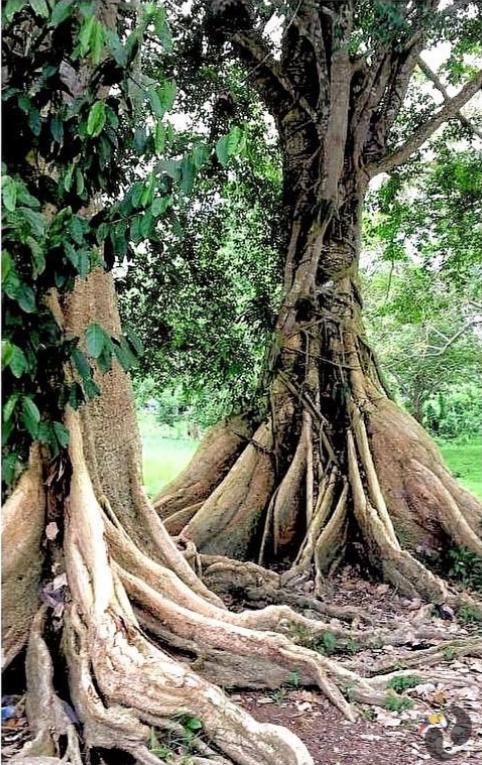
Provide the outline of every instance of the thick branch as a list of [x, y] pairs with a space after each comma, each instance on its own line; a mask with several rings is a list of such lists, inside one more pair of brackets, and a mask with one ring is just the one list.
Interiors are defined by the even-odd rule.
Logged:
[[[424, 75], [432, 82], [435, 87], [442, 95], [445, 102], [450, 101], [450, 96], [446, 88], [438, 76], [436, 72], [434, 72], [422, 58], [421, 56], [418, 56], [417, 63]], [[462, 112], [458, 112], [457, 117], [463, 126], [467, 128], [475, 135], [482, 139], [482, 130], [475, 126], [470, 120], [466, 118]]]
[[366, 170], [370, 178], [382, 172], [389, 172], [396, 167], [406, 162], [433, 134], [441, 125], [455, 116], [459, 111], [482, 87], [482, 70], [477, 75], [465, 85], [457, 95], [445, 102], [436, 115], [418, 127], [407, 141], [378, 161], [367, 165]]

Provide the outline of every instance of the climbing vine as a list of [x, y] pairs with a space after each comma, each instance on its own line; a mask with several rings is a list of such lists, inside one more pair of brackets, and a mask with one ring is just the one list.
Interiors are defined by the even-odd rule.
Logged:
[[[66, 404], [76, 408], [99, 393], [93, 374], [95, 364], [106, 373], [115, 359], [128, 371], [143, 348], [132, 330], [113, 338], [99, 324], [90, 324], [83, 338], [68, 336], [53, 314], [53, 302], [65, 300], [79, 278], [83, 279], [95, 268], [113, 269], [114, 264], [133, 257], [133, 245], [160, 237], [159, 220], [171, 211], [175, 194], [189, 195], [197, 173], [214, 152], [198, 141], [180, 157], [164, 158], [175, 150], [173, 132], [165, 117], [176, 98], [176, 83], [162, 74], [162, 60], [172, 52], [172, 38], [164, 8], [147, 2], [136, 6], [62, 0], [8, 0], [3, 9], [3, 51], [5, 70], [3, 97], [5, 133], [2, 204], [4, 233], [2, 259], [4, 302], [4, 339], [1, 350], [4, 379], [3, 438], [5, 484], [12, 484], [25, 464], [32, 441], [37, 439], [48, 447], [53, 458], [68, 445], [68, 435], [61, 421]], [[217, 157], [226, 163], [239, 135], [218, 142]], [[146, 73], [153, 70], [153, 60], [157, 62], [155, 81]], [[74, 373], [65, 375], [66, 364]]]

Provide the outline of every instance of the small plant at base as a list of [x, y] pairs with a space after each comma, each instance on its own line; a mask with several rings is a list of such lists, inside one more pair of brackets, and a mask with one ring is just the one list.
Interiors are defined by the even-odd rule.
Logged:
[[413, 707], [413, 702], [411, 699], [404, 697], [400, 697], [394, 694], [388, 694], [385, 698], [384, 705], [387, 710], [394, 712], [400, 712], [409, 709]]
[[419, 676], [413, 675], [411, 676], [395, 676], [391, 678], [387, 684], [387, 688], [394, 690], [397, 693], [401, 693], [406, 690], [415, 687], [421, 683], [423, 679]]
[[320, 639], [313, 646], [314, 650], [327, 655], [331, 655], [335, 651], [337, 640], [335, 634], [329, 631], [325, 631]]
[[359, 652], [362, 648], [359, 643], [355, 640], [351, 638], [347, 641], [345, 648], [346, 647], [347, 654], [348, 653], [353, 655]]
[[462, 582], [463, 585], [472, 587], [477, 590], [482, 591], [482, 558], [476, 554], [464, 547], [454, 547], [449, 550], [448, 554], [450, 561], [449, 576]]
[[458, 612], [458, 617], [463, 623], [470, 624], [482, 623], [482, 612], [477, 607], [470, 605], [463, 605]]
[[301, 674], [298, 669], [290, 673], [287, 680], [287, 685], [291, 686], [296, 688], [299, 687], [301, 680]]
[[443, 655], [445, 660], [448, 661], [452, 661], [456, 656], [456, 651], [454, 647], [452, 646], [447, 646], [447, 647], [443, 649]]

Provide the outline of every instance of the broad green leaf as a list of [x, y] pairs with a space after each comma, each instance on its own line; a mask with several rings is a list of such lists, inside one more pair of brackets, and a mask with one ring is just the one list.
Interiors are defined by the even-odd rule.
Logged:
[[156, 125], [154, 136], [154, 147], [157, 154], [161, 154], [165, 151], [166, 137], [166, 130], [164, 125], [159, 121]]
[[243, 138], [243, 134], [241, 130], [237, 125], [231, 129], [229, 133], [219, 139], [216, 145], [216, 153], [220, 163], [224, 167], [226, 167], [230, 158], [237, 153]]
[[78, 348], [76, 348], [72, 351], [71, 356], [72, 360], [83, 382], [90, 379], [92, 374], [91, 368], [83, 352]]
[[96, 20], [93, 14], [86, 18], [83, 22], [78, 35], [79, 44], [81, 55], [84, 56], [89, 52], [91, 38], [94, 26]]
[[17, 185], [14, 179], [8, 175], [4, 175], [2, 181], [2, 197], [3, 203], [5, 207], [9, 212], [13, 212], [15, 210], [17, 198]]
[[141, 356], [144, 350], [143, 345], [141, 340], [135, 331], [131, 327], [126, 330], [125, 335], [136, 356]]
[[17, 346], [12, 344], [12, 349], [11, 356], [9, 362], [9, 366], [11, 370], [13, 375], [17, 378], [19, 378], [28, 370], [29, 366], [27, 359], [23, 351]]
[[6, 340], [2, 340], [2, 369], [6, 368], [10, 364], [14, 351], [14, 347], [10, 341]]
[[98, 323], [93, 322], [86, 328], [85, 333], [87, 350], [91, 357], [98, 359], [106, 343], [107, 336], [103, 328]]
[[12, 267], [12, 259], [9, 253], [5, 250], [2, 251], [1, 260], [2, 282], [7, 279], [9, 273]]
[[33, 9], [35, 13], [42, 17], [47, 18], [49, 15], [49, 9], [46, 0], [29, 0], [29, 4]]
[[40, 412], [34, 401], [30, 397], [24, 396], [22, 403], [22, 421], [32, 438], [37, 438], [38, 428], [40, 420]]
[[175, 100], [177, 90], [176, 83], [172, 80], [166, 80], [157, 91], [159, 97], [164, 111], [169, 111], [172, 107]]
[[105, 38], [103, 25], [96, 19], [91, 36], [90, 42], [91, 60], [96, 67], [100, 62], [105, 42]]
[[187, 195], [191, 194], [193, 188], [196, 170], [195, 165], [192, 158], [187, 154], [183, 159], [181, 165], [181, 182], [180, 186], [183, 193]]
[[72, 13], [74, 4], [74, 0], [59, 0], [54, 6], [50, 17], [49, 26], [56, 27], [63, 23]]
[[122, 44], [117, 33], [113, 30], [106, 28], [105, 33], [106, 39], [109, 51], [116, 62], [120, 67], [125, 68], [127, 61], [127, 53]]
[[31, 313], [35, 312], [36, 308], [36, 299], [35, 294], [32, 288], [28, 285], [22, 282], [17, 290], [16, 294], [16, 298], [17, 302], [24, 312]]
[[152, 110], [157, 117], [160, 118], [164, 115], [165, 111], [159, 95], [155, 88], [149, 88], [148, 95]]
[[60, 447], [65, 448], [69, 445], [69, 433], [62, 423], [55, 421], [52, 423], [53, 431]]
[[166, 52], [171, 53], [173, 46], [172, 36], [166, 19], [166, 13], [165, 8], [161, 7], [156, 10], [154, 22], [156, 33]]
[[204, 164], [208, 160], [210, 152], [208, 147], [203, 144], [197, 144], [192, 151], [192, 157], [195, 167], [197, 170], [201, 169]]
[[4, 10], [5, 19], [9, 22], [13, 17], [17, 13], [26, 5], [26, 0], [8, 0], [5, 6], [5, 12]]
[[93, 104], [90, 110], [87, 123], [87, 132], [92, 138], [97, 136], [101, 133], [106, 121], [106, 114], [105, 103], [102, 101], [98, 101]]
[[3, 418], [4, 422], [8, 422], [12, 416], [20, 394], [18, 393], [13, 393], [9, 398], [5, 404], [3, 408]]

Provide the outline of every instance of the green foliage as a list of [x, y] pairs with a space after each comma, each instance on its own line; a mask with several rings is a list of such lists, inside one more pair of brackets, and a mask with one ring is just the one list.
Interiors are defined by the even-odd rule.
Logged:
[[459, 610], [457, 615], [460, 620], [464, 623], [471, 625], [477, 625], [482, 623], [482, 611], [478, 608], [469, 604], [462, 606]]
[[400, 697], [391, 693], [386, 695], [384, 702], [384, 705], [387, 710], [398, 713], [413, 707], [413, 701], [406, 697]]
[[411, 676], [405, 676], [401, 675], [392, 677], [387, 684], [387, 688], [391, 689], [397, 693], [403, 693], [405, 690], [416, 687], [418, 685], [423, 681], [421, 677], [415, 675]]
[[[138, 14], [124, 9], [109, 28], [92, 2], [73, 3], [69, 0], [49, 4], [40, 0], [28, 3], [9, 1], [3, 11], [4, 78], [3, 105], [5, 122], [15, 127], [5, 137], [5, 165], [2, 182], [3, 224], [2, 281], [4, 296], [4, 340], [2, 347], [5, 406], [3, 416], [4, 479], [8, 485], [14, 481], [27, 458], [31, 441], [38, 438], [56, 457], [69, 441], [61, 420], [67, 404], [75, 408], [99, 392], [92, 375], [94, 362], [104, 372], [110, 369], [114, 357], [125, 370], [132, 368], [142, 348], [135, 332], [113, 338], [99, 325], [88, 326], [85, 338], [67, 336], [54, 317], [51, 294], [54, 289], [61, 300], [73, 289], [76, 278], [85, 278], [96, 266], [108, 269], [131, 253], [130, 239], [140, 242], [147, 237], [157, 238], [156, 225], [172, 202], [173, 180], [160, 166], [142, 183], [132, 170], [159, 153], [163, 114], [173, 105], [176, 85], [165, 77], [153, 100], [150, 82], [143, 70], [146, 54], [150, 63], [159, 53], [144, 49], [153, 29], [166, 50], [172, 48], [164, 9], [143, 3]], [[137, 120], [141, 113], [150, 127], [139, 136]], [[69, 366], [75, 370], [75, 381], [65, 379], [65, 369]], [[98, 210], [100, 195], [106, 204]]]
[[462, 547], [455, 547], [448, 550], [448, 555], [450, 563], [448, 573], [449, 576], [462, 582], [464, 586], [472, 587], [482, 592], [482, 558], [466, 548]]

